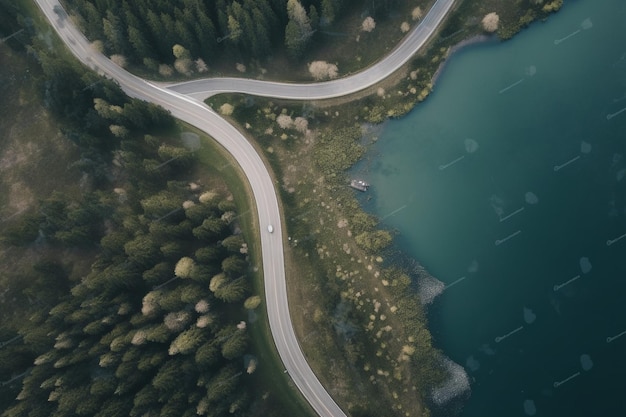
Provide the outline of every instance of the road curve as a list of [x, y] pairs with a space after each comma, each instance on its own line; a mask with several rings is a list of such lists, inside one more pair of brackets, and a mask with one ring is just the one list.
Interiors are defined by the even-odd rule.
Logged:
[[164, 84], [168, 89], [203, 100], [210, 96], [220, 93], [242, 93], [268, 97], [288, 99], [307, 100], [325, 99], [347, 95], [364, 89], [388, 77], [406, 63], [428, 40], [453, 6], [454, 0], [437, 0], [415, 29], [388, 55], [377, 63], [358, 73], [344, 78], [323, 82], [301, 84], [265, 81], [242, 78], [213, 78], [201, 79], [180, 83]]
[[[345, 417], [346, 415], [326, 391], [310, 368], [298, 344], [289, 314], [284, 264], [281, 217], [277, 197], [271, 177], [257, 152], [241, 133], [198, 99], [186, 95], [196, 96], [192, 88], [205, 89], [198, 96], [202, 98], [218, 92], [239, 92], [284, 98], [315, 99], [344, 95], [362, 89], [386, 77], [406, 62], [428, 40], [455, 0], [438, 0], [422, 22], [406, 40], [379, 64], [372, 66], [363, 72], [347, 78], [330, 82], [303, 85], [265, 82], [241, 79], [203, 80], [164, 88], [148, 82], [129, 73], [92, 48], [86, 38], [69, 20], [58, 0], [35, 0], [38, 5], [71, 52], [84, 64], [101, 74], [116, 80], [128, 95], [162, 106], [175, 117], [197, 127], [218, 141], [237, 160], [249, 181], [257, 208], [259, 222], [267, 312], [271, 331], [277, 350], [290, 377], [315, 411], [322, 417]], [[275, 233], [269, 233], [266, 228], [271, 223]]]

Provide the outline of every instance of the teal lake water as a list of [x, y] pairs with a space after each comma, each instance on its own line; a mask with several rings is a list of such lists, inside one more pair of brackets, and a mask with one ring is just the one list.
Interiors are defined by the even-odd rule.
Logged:
[[374, 148], [352, 173], [372, 183], [364, 208], [383, 219], [384, 226], [398, 230], [397, 245], [425, 266], [432, 275], [448, 286], [429, 307], [430, 325], [438, 347], [466, 370], [472, 391], [461, 413], [462, 417], [510, 417], [530, 415], [560, 417], [625, 416], [626, 404], [626, 0], [572, 0], [546, 22], [536, 24], [509, 42], [473, 45], [450, 59], [429, 99], [404, 118], [386, 123]]

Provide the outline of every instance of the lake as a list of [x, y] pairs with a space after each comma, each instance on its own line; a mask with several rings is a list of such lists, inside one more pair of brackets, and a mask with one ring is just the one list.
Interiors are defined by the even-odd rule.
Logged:
[[385, 123], [377, 143], [353, 173], [371, 182], [370, 200], [362, 199], [365, 209], [381, 218], [385, 226], [398, 231], [396, 244], [447, 286], [429, 306], [429, 318], [436, 345], [466, 372], [472, 389], [461, 416], [626, 416], [626, 153], [626, 4], [623, 0], [567, 1], [560, 12], [522, 32], [511, 41], [470, 46], [451, 57], [431, 96], [404, 118]]

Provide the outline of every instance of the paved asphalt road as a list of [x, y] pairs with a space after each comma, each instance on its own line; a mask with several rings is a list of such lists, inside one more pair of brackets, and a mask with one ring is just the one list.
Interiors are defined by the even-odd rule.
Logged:
[[[267, 96], [306, 99], [340, 96], [359, 90], [384, 78], [401, 66], [423, 45], [450, 8], [454, 0], [437, 0], [433, 8], [414, 32], [384, 60], [363, 72], [347, 78], [330, 82], [304, 85], [272, 83], [241, 79], [227, 79], [205, 80], [187, 83], [167, 89], [141, 79], [124, 70], [99, 53], [92, 49], [84, 35], [73, 26], [57, 0], [35, 0], [67, 46], [78, 59], [92, 69], [117, 81], [128, 95], [157, 104], [170, 111], [173, 116], [197, 127], [211, 136], [227, 149], [241, 166], [251, 186], [257, 208], [261, 241], [266, 302], [271, 332], [279, 354], [288, 373], [305, 398], [319, 415], [325, 417], [342, 417], [347, 416], [330, 396], [309, 367], [295, 336], [289, 313], [284, 265], [281, 215], [272, 179], [259, 155], [241, 133], [199, 100], [184, 94], [195, 95], [199, 90], [201, 98], [220, 92], [242, 92]], [[271, 224], [275, 230], [270, 234], [266, 227]]]
[[453, 4], [455, 0], [437, 0], [433, 6], [415, 29], [388, 55], [380, 61], [361, 72], [347, 77], [331, 81], [301, 84], [263, 81], [243, 78], [216, 78], [202, 79], [173, 84], [163, 84], [170, 89], [203, 100], [212, 95], [225, 92], [235, 92], [268, 97], [302, 100], [324, 99], [342, 96], [362, 90], [386, 78], [405, 64], [427, 41], [443, 20]]

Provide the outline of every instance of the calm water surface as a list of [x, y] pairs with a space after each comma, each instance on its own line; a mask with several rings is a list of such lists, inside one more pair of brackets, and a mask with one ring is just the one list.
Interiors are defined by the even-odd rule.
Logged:
[[449, 285], [430, 307], [430, 320], [437, 345], [468, 372], [472, 392], [462, 416], [625, 416], [626, 406], [626, 1], [618, 0], [567, 1], [561, 12], [506, 43], [474, 46], [452, 57], [429, 100], [403, 119], [387, 123], [372, 153], [354, 170], [373, 184], [366, 208], [383, 219], [386, 226], [397, 229], [400, 247], [421, 262], [436, 278]]

